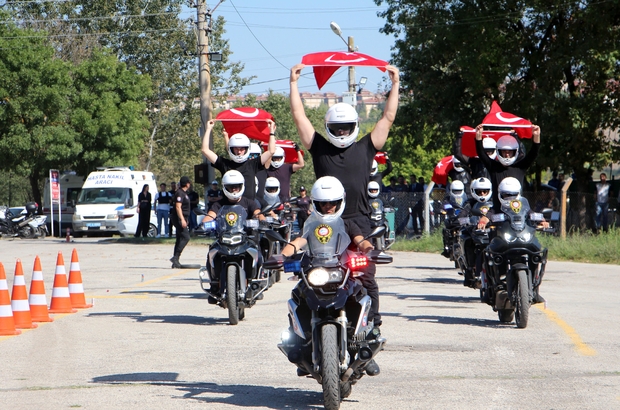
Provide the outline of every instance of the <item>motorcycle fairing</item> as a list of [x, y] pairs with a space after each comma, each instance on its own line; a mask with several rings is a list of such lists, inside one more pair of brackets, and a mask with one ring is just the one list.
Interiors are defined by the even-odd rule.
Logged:
[[314, 213], [306, 221], [304, 225], [304, 231], [302, 236], [306, 239], [307, 243], [308, 253], [312, 256], [313, 264], [335, 264], [339, 261], [339, 257], [347, 248], [351, 242], [351, 240], [345, 229], [344, 221], [339, 218], [331, 223], [325, 223], [317, 217], [313, 217]]

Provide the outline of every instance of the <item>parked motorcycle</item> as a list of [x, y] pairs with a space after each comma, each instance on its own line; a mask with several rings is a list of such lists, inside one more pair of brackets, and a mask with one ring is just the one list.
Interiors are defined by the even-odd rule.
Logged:
[[371, 212], [370, 218], [371, 220], [371, 227], [374, 228], [382, 226], [385, 227], [385, 234], [382, 236], [374, 238], [371, 241], [375, 249], [382, 250], [387, 250], [391, 247], [395, 240], [395, 233], [391, 231], [386, 217], [386, 213], [394, 213], [395, 209], [391, 205], [395, 199], [392, 197], [387, 205], [378, 197], [375, 198], [370, 198], [369, 201]]
[[[285, 260], [280, 254], [265, 262], [265, 266], [271, 268], [283, 267], [286, 272], [294, 272], [299, 279], [288, 302], [290, 327], [282, 333], [282, 340], [278, 347], [297, 368], [298, 376], [310, 375], [322, 385], [325, 409], [338, 409], [343, 398], [350, 396], [352, 386], [363, 376], [366, 365], [382, 348], [386, 341], [368, 320], [371, 301], [359, 279], [369, 261], [380, 264], [392, 263], [392, 257], [378, 250], [373, 250], [366, 255], [348, 250], [350, 240], [342, 220], [327, 224], [309, 218], [305, 223], [304, 232], [311, 232], [307, 236], [309, 250], [297, 253]], [[379, 226], [367, 238], [382, 236], [385, 228]], [[284, 243], [283, 237], [271, 230], [267, 235]]]
[[209, 297], [209, 303], [218, 305], [228, 310], [230, 324], [235, 325], [245, 317], [245, 308], [251, 308], [269, 287], [269, 278], [263, 270], [262, 263], [263, 259], [259, 248], [257, 230], [260, 222], [256, 219], [248, 219], [246, 210], [241, 205], [228, 205], [221, 208], [215, 220], [203, 224], [206, 232], [215, 229], [217, 233], [217, 238], [208, 251], [206, 265], [199, 272], [201, 287]]
[[42, 215], [37, 215], [38, 205], [34, 202], [28, 202], [25, 206], [25, 213], [14, 215], [7, 206], [0, 207], [0, 234], [4, 236], [19, 237], [27, 239], [38, 237], [44, 237], [47, 233], [47, 229], [45, 224], [46, 220], [46, 216]]
[[496, 228], [495, 236], [491, 241], [484, 253], [484, 277], [481, 295], [484, 301], [493, 307], [494, 311], [498, 311], [499, 321], [509, 323], [514, 319], [518, 328], [525, 328], [528, 323], [530, 306], [534, 298], [534, 291], [540, 284], [544, 273], [547, 260], [547, 249], [542, 247], [535, 235], [537, 229], [536, 225], [544, 221], [543, 214], [531, 212], [530, 206], [526, 198], [510, 201], [509, 205], [502, 205], [501, 212], [491, 215], [491, 222]]

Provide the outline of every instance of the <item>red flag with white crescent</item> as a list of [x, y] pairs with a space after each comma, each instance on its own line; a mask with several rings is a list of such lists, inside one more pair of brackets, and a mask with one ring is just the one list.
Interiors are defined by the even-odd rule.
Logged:
[[[291, 140], [276, 140], [276, 146], [283, 148], [285, 155], [284, 159], [285, 163], [294, 164], [298, 162], [298, 156], [294, 146], [294, 142]], [[268, 147], [268, 143], [264, 142], [263, 141], [262, 146], [263, 150], [266, 150]], [[303, 150], [300, 150], [302, 156], [305, 155]]]
[[443, 158], [438, 162], [434, 169], [433, 174], [431, 180], [437, 184], [447, 185], [447, 180], [449, 171], [450, 171], [454, 168], [453, 163], [453, 156], [451, 155]]
[[261, 109], [253, 107], [239, 107], [226, 110], [221, 112], [216, 116], [216, 120], [221, 121], [227, 133], [231, 136], [238, 133], [245, 134], [248, 138], [268, 142], [270, 134], [270, 130], [266, 121], [269, 120], [275, 121], [273, 115]]
[[313, 66], [314, 75], [319, 89], [321, 89], [323, 86], [340, 67], [345, 66], [367, 66], [376, 67], [385, 73], [388, 62], [370, 56], [365, 54], [354, 52], [318, 52], [305, 55], [302, 58], [302, 64], [309, 66]]
[[492, 129], [494, 128], [511, 129], [503, 131], [505, 133], [516, 132], [519, 137], [528, 139], [532, 137], [532, 123], [528, 120], [507, 112], [503, 112], [499, 105], [496, 101], [493, 101], [490, 112], [486, 115], [482, 122], [484, 126]]

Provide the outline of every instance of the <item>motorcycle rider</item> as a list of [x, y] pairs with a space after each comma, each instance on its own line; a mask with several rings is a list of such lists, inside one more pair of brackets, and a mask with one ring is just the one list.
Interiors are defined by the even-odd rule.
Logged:
[[[470, 177], [473, 179], [484, 177], [485, 178], [489, 178], [489, 173], [484, 164], [478, 157], [469, 157], [462, 153], [462, 137], [463, 133], [459, 132], [454, 142], [453, 149], [454, 158], [458, 159], [460, 163], [465, 165], [470, 173]], [[493, 138], [488, 137], [482, 139], [484, 150], [487, 156], [493, 160], [497, 157], [496, 142]]]
[[385, 159], [386, 169], [380, 172], [378, 170], [378, 164], [376, 160], [373, 161], [370, 173], [370, 181], [375, 181], [379, 183], [381, 189], [382, 191], [384, 186], [382, 180], [393, 171], [393, 166], [391, 161], [385, 152]]
[[443, 256], [452, 260], [452, 251], [451, 247], [453, 243], [452, 232], [458, 225], [456, 218], [461, 211], [467, 200], [467, 196], [465, 193], [465, 187], [462, 181], [458, 180], [454, 180], [450, 185], [448, 198], [443, 201], [442, 210], [446, 216], [444, 223], [443, 234], [443, 241], [444, 249], [442, 253]]
[[266, 171], [268, 176], [275, 178], [279, 181], [279, 202], [286, 203], [290, 200], [290, 182], [292, 174], [302, 169], [305, 165], [303, 156], [297, 144], [293, 143], [297, 154], [297, 163], [291, 164], [285, 164], [285, 153], [282, 147], [277, 146]]
[[367, 190], [368, 194], [368, 198], [372, 212], [372, 215], [379, 214], [376, 216], [380, 216], [383, 223], [386, 228], [385, 237], [388, 238], [389, 236], [389, 226], [383, 215], [384, 205], [383, 201], [378, 197], [380, 192], [380, 184], [376, 181], [370, 181], [368, 184], [368, 188]]
[[448, 172], [451, 182], [458, 181], [463, 182], [465, 195], [469, 198], [470, 192], [471, 175], [470, 170], [467, 166], [463, 166], [461, 162], [457, 157], [453, 155], [452, 160], [453, 165], [453, 169]]
[[[492, 214], [497, 213], [501, 208], [501, 206], [510, 207], [512, 202], [521, 200], [521, 183], [515, 177], [506, 177], [499, 185], [497, 196], [500, 207], [494, 208], [481, 218], [478, 225], [479, 229], [484, 229], [489, 222]], [[498, 253], [503, 251], [505, 247], [504, 241], [499, 238], [493, 238], [488, 247], [495, 252]], [[533, 304], [542, 303], [546, 301], [539, 293], [539, 285], [534, 288]], [[542, 221], [539, 225], [543, 228], [548, 228], [550, 224], [546, 221]], [[501, 265], [498, 269], [502, 269]], [[540, 279], [542, 280], [542, 275]]]

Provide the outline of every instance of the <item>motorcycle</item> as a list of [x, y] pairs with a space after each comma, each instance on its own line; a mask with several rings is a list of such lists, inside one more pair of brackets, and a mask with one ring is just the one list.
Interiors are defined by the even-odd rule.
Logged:
[[13, 215], [9, 208], [5, 206], [0, 207], [0, 234], [4, 236], [19, 237], [27, 239], [31, 239], [37, 237], [44, 237], [47, 233], [47, 229], [45, 224], [46, 220], [46, 216], [42, 215], [37, 215], [38, 205], [34, 202], [28, 202], [25, 206], [25, 213], [18, 215]]
[[489, 243], [489, 229], [478, 229], [477, 226], [481, 216], [484, 216], [492, 206], [491, 202], [484, 203], [476, 202], [471, 211], [471, 215], [467, 217], [459, 217], [460, 233], [458, 237], [458, 243], [454, 250], [454, 258], [460, 270], [460, 274], [464, 275], [464, 285], [476, 289], [481, 288], [482, 256], [485, 249]]
[[[384, 235], [372, 239], [372, 243], [375, 249], [382, 250], [387, 250], [391, 247], [395, 240], [395, 236], [394, 232], [390, 230], [386, 215], [388, 213], [394, 213], [395, 209], [391, 206], [386, 206], [381, 199], [377, 197], [378, 198], [370, 198], [371, 215], [370, 216], [371, 227], [375, 228], [380, 226], [384, 226], [386, 230]], [[390, 198], [389, 204], [393, 204], [394, 198]]]
[[269, 287], [269, 279], [263, 269], [261, 252], [258, 243], [258, 235], [257, 230], [260, 222], [256, 219], [248, 219], [246, 210], [241, 205], [226, 205], [221, 208], [215, 220], [203, 224], [205, 232], [215, 229], [218, 237], [210, 247], [207, 255], [206, 266], [200, 269], [199, 276], [202, 289], [209, 297], [209, 303], [218, 305], [223, 308], [228, 310], [230, 324], [235, 325], [245, 317], [245, 308], [251, 308]]
[[530, 206], [526, 198], [510, 201], [509, 206], [503, 205], [500, 212], [492, 215], [490, 219], [495, 228], [496, 233], [484, 253], [484, 277], [481, 294], [482, 300], [492, 306], [497, 313], [501, 322], [510, 323], [514, 319], [518, 328], [525, 328], [528, 323], [530, 306], [534, 299], [534, 292], [541, 283], [547, 261], [547, 249], [542, 247], [535, 235], [537, 229], [536, 224], [544, 221], [544, 216], [540, 213], [531, 212]]
[[452, 261], [454, 260], [455, 268], [458, 268], [459, 266], [456, 260], [455, 252], [458, 253], [459, 251], [458, 237], [460, 233], [460, 224], [458, 220], [458, 216], [461, 210], [462, 209], [456, 208], [450, 204], [444, 204], [442, 211], [445, 215], [444, 226], [442, 232], [444, 248], [442, 255]]
[[[359, 279], [369, 261], [379, 264], [392, 263], [392, 257], [378, 250], [371, 251], [366, 255], [346, 249], [350, 242], [342, 219], [328, 225], [311, 217], [305, 223], [303, 232], [311, 232], [307, 236], [309, 250], [297, 253], [285, 260], [282, 255], [276, 255], [264, 264], [270, 268], [283, 267], [285, 271], [294, 273], [299, 279], [288, 302], [290, 328], [283, 332], [279, 348], [298, 369], [298, 376], [310, 375], [322, 385], [325, 409], [338, 409], [342, 400], [350, 395], [352, 386], [363, 376], [366, 365], [383, 347], [386, 340], [368, 319], [371, 301]], [[385, 228], [379, 226], [367, 238], [382, 236]], [[268, 234], [275, 240], [284, 241], [278, 233], [271, 230]]]

